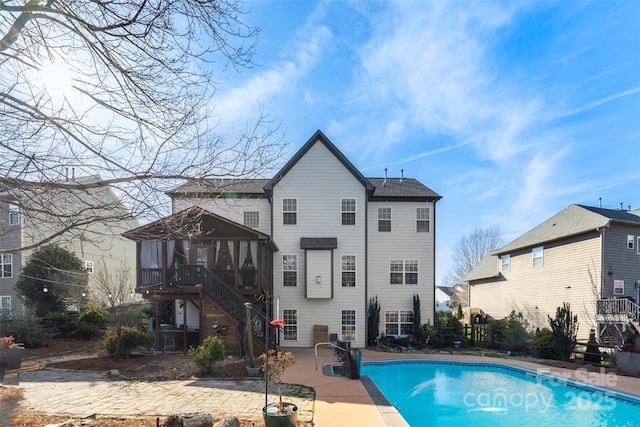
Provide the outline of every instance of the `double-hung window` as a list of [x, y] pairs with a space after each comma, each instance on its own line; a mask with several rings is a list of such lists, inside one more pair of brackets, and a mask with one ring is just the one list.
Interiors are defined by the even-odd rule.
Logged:
[[418, 260], [390, 260], [390, 265], [389, 269], [390, 273], [390, 284], [395, 284], [414, 285], [418, 284], [418, 274], [419, 270], [418, 265]]
[[342, 341], [356, 341], [356, 310], [341, 310], [341, 327]]
[[282, 203], [283, 219], [283, 225], [297, 225], [297, 199], [293, 198], [285, 198]]
[[413, 333], [413, 312], [411, 311], [394, 310], [385, 312], [385, 335], [409, 335]]
[[9, 225], [18, 225], [20, 222], [19, 214], [19, 210], [18, 206], [13, 204], [9, 204], [8, 208], [9, 212]]
[[624, 295], [624, 280], [614, 280], [613, 285], [614, 283], [614, 295]]
[[297, 286], [297, 255], [283, 255], [283, 286], [292, 287]]
[[543, 266], [543, 246], [538, 246], [540, 247], [534, 247], [532, 250], [532, 255], [533, 267]]
[[627, 235], [627, 248], [633, 250], [634, 248], [634, 235]]
[[504, 272], [509, 272], [510, 270], [510, 254], [505, 254], [507, 255], [502, 255], [500, 259], [501, 259], [501, 271]]
[[420, 207], [416, 209], [416, 232], [429, 232], [430, 226], [429, 218], [430, 216], [430, 209], [427, 207]]
[[0, 296], [0, 317], [10, 316], [11, 314], [11, 296]]
[[356, 255], [342, 255], [341, 260], [342, 287], [356, 287]]
[[356, 199], [352, 198], [342, 198], [341, 201], [341, 225], [356, 225]]
[[391, 232], [391, 207], [378, 207], [378, 232]]
[[94, 273], [94, 262], [90, 260], [85, 260], [85, 270], [90, 274]]
[[0, 278], [9, 278], [13, 277], [12, 260], [12, 254], [0, 254]]

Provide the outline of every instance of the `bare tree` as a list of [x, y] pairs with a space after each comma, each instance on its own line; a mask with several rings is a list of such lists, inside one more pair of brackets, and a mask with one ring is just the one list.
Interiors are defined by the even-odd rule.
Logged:
[[499, 226], [491, 226], [486, 228], [476, 227], [472, 229], [469, 233], [460, 238], [454, 247], [453, 252], [453, 266], [451, 271], [445, 281], [450, 285], [462, 284], [465, 278], [486, 254], [504, 245], [504, 240]]
[[[170, 211], [169, 202], [163, 193], [183, 181], [199, 182], [224, 177], [261, 177], [270, 172], [280, 159], [285, 144], [276, 126], [261, 109], [254, 123], [239, 130], [231, 139], [217, 133], [218, 119], [214, 115], [215, 73], [251, 67], [259, 29], [242, 22], [244, 11], [238, 1], [160, 0], [139, 2], [0, 0], [0, 159], [0, 201], [15, 206], [24, 216], [36, 216], [48, 224], [30, 246], [37, 246], [63, 234], [79, 238], [90, 223], [102, 223], [107, 229], [123, 217], [122, 209], [114, 210], [113, 202], [89, 195], [91, 189], [110, 189], [132, 215], [142, 220], [165, 215]], [[73, 216], [56, 208], [70, 200], [76, 203]], [[100, 176], [92, 181], [76, 181], [75, 176]]]

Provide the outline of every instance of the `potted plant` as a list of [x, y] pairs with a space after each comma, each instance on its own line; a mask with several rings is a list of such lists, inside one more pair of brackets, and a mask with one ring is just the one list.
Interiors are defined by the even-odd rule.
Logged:
[[283, 402], [281, 385], [286, 369], [293, 365], [295, 362], [293, 354], [287, 351], [279, 351], [271, 348], [268, 352], [261, 354], [260, 358], [263, 362], [263, 367], [266, 377], [266, 381], [270, 381], [277, 385], [279, 400], [277, 403], [267, 404], [263, 409], [263, 415], [266, 427], [295, 427], [297, 422], [297, 406], [289, 402]]

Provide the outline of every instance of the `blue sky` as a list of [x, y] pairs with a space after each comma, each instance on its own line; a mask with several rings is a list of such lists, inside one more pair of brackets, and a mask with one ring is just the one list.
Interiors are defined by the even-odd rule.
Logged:
[[290, 156], [320, 128], [367, 177], [382, 177], [387, 167], [391, 176], [415, 177], [444, 197], [437, 205], [437, 285], [451, 268], [451, 251], [456, 242], [473, 228], [499, 225], [508, 242], [573, 203], [597, 206], [601, 197], [603, 207], [640, 209], [640, 1], [553, 2], [421, 1], [384, 2], [336, 1], [257, 1], [244, 3], [251, 10], [244, 21], [261, 28], [255, 61], [258, 65], [239, 74], [229, 70], [217, 75], [220, 84], [215, 109], [222, 122], [218, 130], [230, 138], [257, 119], [259, 105], [285, 132]]

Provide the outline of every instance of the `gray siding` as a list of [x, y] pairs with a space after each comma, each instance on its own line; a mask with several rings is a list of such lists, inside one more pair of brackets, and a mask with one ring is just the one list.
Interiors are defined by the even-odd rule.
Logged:
[[[603, 298], [618, 297], [631, 297], [638, 303], [638, 288], [636, 284], [640, 279], [640, 257], [637, 246], [640, 233], [640, 227], [636, 226], [624, 225], [616, 223], [612, 223], [604, 232], [603, 261], [603, 273], [602, 292]], [[620, 280], [624, 281], [624, 295], [614, 295], [614, 280]], [[633, 236], [633, 249], [627, 249], [627, 235]]]

